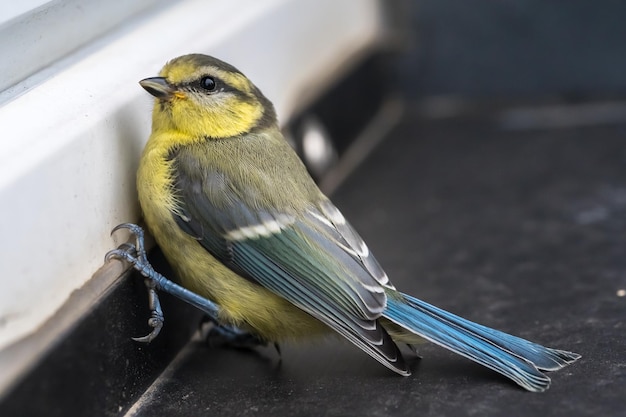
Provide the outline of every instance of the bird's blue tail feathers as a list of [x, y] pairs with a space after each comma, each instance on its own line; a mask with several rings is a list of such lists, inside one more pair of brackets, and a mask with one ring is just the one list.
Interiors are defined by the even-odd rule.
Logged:
[[551, 371], [557, 370], [577, 360], [581, 356], [575, 353], [545, 347], [518, 337], [474, 323], [408, 295], [390, 290], [386, 309], [383, 316], [405, 329], [443, 347], [477, 362], [506, 376], [529, 391], [544, 391], [550, 386], [550, 379], [539, 370]]

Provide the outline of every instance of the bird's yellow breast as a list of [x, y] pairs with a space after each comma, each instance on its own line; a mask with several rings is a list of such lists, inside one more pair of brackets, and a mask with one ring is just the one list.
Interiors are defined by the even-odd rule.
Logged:
[[277, 341], [328, 332], [328, 328], [308, 314], [268, 290], [240, 276], [225, 266], [208, 252], [198, 241], [183, 231], [175, 222], [173, 214], [176, 210], [176, 197], [173, 191], [173, 161], [170, 156], [171, 143], [180, 143], [180, 138], [167, 137], [175, 133], [155, 133], [151, 136], [140, 161], [137, 182], [140, 203], [146, 223], [166, 257], [176, 272], [183, 286], [217, 303], [220, 307], [220, 318], [229, 323], [248, 328], [268, 341]]

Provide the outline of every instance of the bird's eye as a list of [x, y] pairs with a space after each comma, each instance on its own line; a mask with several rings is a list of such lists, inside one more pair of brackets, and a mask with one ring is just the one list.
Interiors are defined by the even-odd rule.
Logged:
[[208, 91], [214, 91], [216, 87], [216, 83], [213, 77], [208, 76], [204, 76], [200, 81], [200, 86], [204, 89]]

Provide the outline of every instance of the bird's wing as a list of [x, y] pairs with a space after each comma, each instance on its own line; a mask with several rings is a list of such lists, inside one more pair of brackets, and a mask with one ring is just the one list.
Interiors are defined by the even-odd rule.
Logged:
[[387, 278], [363, 241], [331, 202], [325, 199], [310, 204], [302, 214], [274, 208], [266, 208], [251, 202], [258, 190], [240, 183], [234, 184], [226, 174], [204, 167], [200, 175], [195, 163], [188, 158], [177, 158], [175, 173], [175, 193], [178, 207], [174, 215], [178, 225], [186, 232], [195, 237], [204, 248], [227, 266], [242, 276], [272, 291], [323, 322], [392, 370], [406, 375], [410, 373], [396, 345], [378, 321], [387, 303], [384, 286], [390, 286]]

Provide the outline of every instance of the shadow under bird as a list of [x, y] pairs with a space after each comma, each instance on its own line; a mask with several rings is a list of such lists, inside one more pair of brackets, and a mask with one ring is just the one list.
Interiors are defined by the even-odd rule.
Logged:
[[397, 290], [360, 237], [330, 200], [323, 195], [279, 130], [273, 105], [246, 76], [229, 64], [207, 55], [193, 54], [175, 58], [166, 64], [158, 76], [140, 81], [141, 86], [156, 98], [153, 113], [152, 133], [141, 157], [137, 181], [139, 198], [147, 226], [178, 275], [182, 286], [163, 277], [150, 266], [143, 247], [143, 229], [133, 224], [123, 224], [114, 229], [127, 228], [136, 236], [135, 244], [124, 244], [106, 256], [128, 259], [146, 278], [150, 296], [152, 333], [138, 340], [149, 342], [157, 335], [164, 321], [156, 293], [157, 289], [171, 293], [205, 311], [225, 336], [274, 343], [336, 332], [399, 375], [411, 374], [396, 343], [416, 344], [426, 339], [501, 373], [529, 391], [545, 391], [551, 381], [542, 371], [555, 371], [580, 358], [579, 354], [543, 346], [466, 320]]

